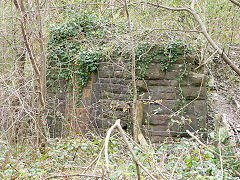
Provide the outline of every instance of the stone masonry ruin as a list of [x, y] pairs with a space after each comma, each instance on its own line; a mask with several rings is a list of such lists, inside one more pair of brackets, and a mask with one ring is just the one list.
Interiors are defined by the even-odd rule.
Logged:
[[[185, 59], [182, 54], [168, 71], [162, 71], [159, 62], [153, 61], [149, 64], [149, 67], [146, 72], [144, 80], [137, 80], [137, 85], [139, 97], [144, 102], [143, 115], [143, 129], [146, 135], [148, 135], [153, 142], [161, 141], [163, 137], [170, 136], [184, 135], [184, 130], [197, 131], [203, 131], [205, 127], [207, 111], [206, 100], [205, 75], [191, 72], [191, 63], [192, 65], [195, 57], [191, 56]], [[114, 123], [116, 119], [121, 119], [123, 127], [129, 126], [131, 121], [130, 107], [128, 104], [131, 94], [130, 84], [131, 80], [131, 73], [125, 69], [131, 69], [126, 67], [127, 62], [123, 59], [119, 59], [116, 63], [105, 62], [101, 63], [97, 71], [93, 76], [91, 98], [90, 96], [92, 107], [90, 113], [91, 121], [95, 121], [97, 128], [104, 129], [109, 128]], [[183, 106], [190, 104], [178, 116], [174, 116], [174, 112], [179, 109], [181, 109], [181, 97], [178, 92], [182, 90], [182, 96], [187, 100]], [[189, 72], [187, 76], [179, 83], [177, 79], [179, 78], [179, 73], [184, 71], [184, 63], [190, 64], [187, 68]]]
[[[159, 60], [151, 60], [144, 74], [144, 78], [137, 79], [138, 96], [139, 100], [143, 105], [142, 131], [145, 137], [149, 137], [152, 142], [162, 141], [164, 137], [186, 136], [187, 135], [185, 130], [203, 132], [205, 131], [207, 115], [206, 94], [205, 82], [206, 78], [204, 74], [198, 73], [192, 71], [196, 66], [194, 65], [195, 57], [194, 55], [185, 56], [183, 50], [179, 47], [177, 60], [173, 62], [167, 70], [163, 70]], [[103, 134], [117, 119], [121, 119], [122, 127], [131, 132], [131, 103], [132, 97], [131, 74], [131, 64], [129, 59], [120, 56], [108, 61], [100, 62], [97, 70], [92, 75], [87, 85], [83, 90], [81, 104], [79, 107], [73, 107], [74, 99], [69, 98], [62, 84], [59, 93], [55, 93], [55, 104], [60, 104], [56, 109], [62, 117], [58, 116], [58, 120], [52, 116], [49, 121], [50, 127], [50, 133], [61, 134], [62, 128], [62, 124], [67, 123], [71, 109], [75, 108], [75, 122], [74, 127], [79, 127], [81, 132], [85, 132], [90, 129], [103, 135]], [[53, 119], [56, 124], [53, 125]], [[163, 55], [160, 59], [165, 57]]]

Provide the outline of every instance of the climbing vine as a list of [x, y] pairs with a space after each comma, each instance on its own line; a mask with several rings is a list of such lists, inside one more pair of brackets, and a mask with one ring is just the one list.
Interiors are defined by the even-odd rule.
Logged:
[[178, 57], [182, 54], [186, 56], [188, 56], [192, 50], [192, 49], [188, 47], [185, 43], [179, 40], [175, 40], [164, 44], [162, 45], [156, 44], [152, 45], [148, 43], [140, 43], [137, 49], [136, 50], [136, 60], [137, 58], [136, 68], [139, 80], [140, 79], [144, 79], [149, 63], [153, 62], [153, 61], [157, 62], [161, 65], [161, 69], [162, 71], [166, 71], [171, 67], [173, 63], [177, 61]]
[[96, 41], [104, 36], [104, 28], [102, 28], [94, 13], [87, 11], [82, 11], [73, 18], [64, 24], [61, 24], [57, 26], [53, 26], [50, 30], [50, 39], [48, 43], [48, 54], [47, 58], [48, 72], [48, 78], [50, 81], [49, 85], [53, 88], [59, 88], [59, 81], [66, 81], [68, 88], [70, 91], [74, 88], [76, 88], [79, 95], [79, 100], [81, 99], [83, 87], [87, 84], [91, 73], [97, 69], [99, 61], [103, 60], [103, 56], [101, 53], [101, 48], [97, 45], [91, 46], [91, 44], [97, 44]]

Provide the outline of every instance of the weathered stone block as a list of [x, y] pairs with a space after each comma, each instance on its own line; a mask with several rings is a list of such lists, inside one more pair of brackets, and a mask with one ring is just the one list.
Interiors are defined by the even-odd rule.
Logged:
[[128, 100], [126, 99], [130, 96], [127, 94], [118, 94], [105, 91], [101, 92], [101, 98], [104, 99], [119, 100], [123, 101]]
[[207, 105], [205, 100], [198, 100], [193, 102], [194, 112], [200, 115], [206, 115], [207, 113]]
[[195, 114], [193, 116], [192, 114], [189, 118], [191, 119], [191, 123], [188, 123], [190, 122], [185, 123], [184, 129], [188, 130], [193, 132], [194, 131], [200, 130], [202, 133], [205, 129], [206, 125], [206, 115], [204, 115], [198, 114], [200, 115]]
[[116, 84], [103, 83], [99, 83], [99, 87], [101, 88], [101, 91], [112, 92], [112, 93], [121, 94], [127, 93], [128, 89], [128, 87], [126, 85]]
[[175, 100], [176, 98], [176, 93], [173, 93], [169, 92], [171, 93], [165, 92], [166, 93], [156, 92], [152, 92], [148, 93], [144, 93], [143, 99], [149, 99], [150, 96], [151, 98], [151, 100]]
[[150, 92], [156, 93], [160, 92], [165, 93], [175, 93], [176, 91], [174, 90], [176, 89], [170, 86], [150, 86], [148, 87]]
[[195, 56], [191, 55], [187, 57], [181, 56], [180, 55], [175, 63], [178, 64], [190, 63], [193, 64], [195, 59]]
[[149, 132], [151, 136], [169, 136], [168, 128], [167, 126], [157, 125], [150, 125], [149, 128]]
[[109, 71], [106, 67], [105, 69], [102, 69], [98, 71], [98, 75], [100, 78], [104, 78], [113, 77], [113, 71]]
[[161, 68], [160, 64], [152, 63], [150, 63], [149, 66], [150, 67], [146, 70], [145, 79], [163, 79], [165, 75], [165, 72], [161, 70]]
[[132, 77], [130, 72], [126, 71], [124, 71], [123, 74], [123, 78], [127, 79], [131, 79], [131, 77]]
[[150, 86], [177, 86], [178, 85], [177, 80], [168, 80], [165, 79], [161, 80], [146, 80], [147, 84]]
[[[198, 97], [198, 99], [206, 99], [206, 87], [201, 87], [203, 88], [198, 87], [186, 86], [185, 87], [181, 87], [183, 95], [186, 99], [191, 100], [192, 100]], [[199, 94], [199, 98], [198, 96]]]
[[149, 124], [152, 125], [156, 125], [167, 126], [170, 120], [170, 117], [167, 115], [157, 115], [155, 114], [154, 116], [154, 114], [150, 116], [149, 120]]
[[100, 63], [99, 64], [98, 69], [102, 70], [103, 69], [108, 68], [108, 66], [112, 66], [113, 65], [109, 63], [111, 62], [102, 62]]
[[162, 102], [161, 105], [166, 107], [172, 111], [173, 113], [173, 108], [174, 110], [177, 105], [177, 101], [175, 100], [166, 100]]
[[193, 72], [189, 72], [188, 76], [184, 78], [183, 79], [180, 83], [181, 86], [199, 86], [200, 88], [201, 83], [204, 87], [205, 86], [206, 76], [204, 74], [200, 74]]
[[163, 105], [162, 104], [158, 105], [151, 105], [150, 112], [148, 113], [152, 114], [165, 115], [169, 115], [173, 113], [173, 108], [175, 107], [176, 103], [175, 104], [171, 104]]
[[123, 71], [114, 71], [114, 77], [117, 78], [123, 78]]
[[202, 84], [204, 86], [206, 78], [207, 77], [203, 74], [200, 74], [192, 72], [190, 72], [188, 76], [189, 77], [189, 81], [190, 81], [192, 85], [199, 86]]
[[[160, 135], [156, 136], [151, 136], [150, 138], [152, 143], [160, 143], [164, 141], [166, 141], [164, 140], [168, 137], [164, 136], [158, 136]], [[170, 134], [169, 133], [169, 135], [170, 135]]]
[[148, 91], [148, 89], [146, 81], [142, 80], [137, 80], [136, 83], [137, 88], [141, 91], [145, 91], [144, 92]]
[[106, 83], [117, 84], [128, 85], [131, 81], [132, 80], [120, 78], [99, 78], [99, 83]]
[[165, 77], [166, 80], [176, 80], [178, 78], [179, 74], [179, 72], [175, 71], [167, 71]]
[[127, 105], [125, 101], [115, 100], [100, 99], [99, 102], [100, 105], [102, 105], [98, 107], [106, 108], [110, 109], [108, 108], [113, 108], [117, 110], [123, 110], [123, 108]]
[[172, 71], [178, 72], [183, 69], [183, 65], [177, 64], [172, 64], [171, 66], [167, 71], [171, 72]]

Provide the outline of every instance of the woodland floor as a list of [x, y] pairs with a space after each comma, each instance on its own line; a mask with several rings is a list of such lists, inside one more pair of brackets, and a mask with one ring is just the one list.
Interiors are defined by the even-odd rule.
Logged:
[[[221, 70], [214, 70], [212, 74], [213, 76], [212, 85], [209, 87], [213, 86], [212, 90], [209, 92], [209, 96], [208, 98], [210, 106], [210, 112], [213, 116], [218, 114], [229, 123], [234, 132], [235, 136], [238, 140], [238, 143], [240, 143], [240, 138], [239, 134], [240, 130], [240, 79], [237, 75], [233, 75], [234, 79], [229, 73], [230, 72], [223, 70], [227, 68], [222, 67], [224, 68], [218, 68]], [[233, 48], [233, 50], [231, 54], [231, 59], [236, 63], [234, 64], [239, 64], [240, 50], [239, 48]]]

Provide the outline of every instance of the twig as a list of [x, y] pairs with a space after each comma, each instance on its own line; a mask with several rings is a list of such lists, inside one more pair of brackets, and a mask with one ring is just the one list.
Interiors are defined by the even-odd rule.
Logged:
[[128, 141], [124, 131], [121, 126], [120, 124], [120, 120], [117, 120], [117, 127], [120, 133], [123, 138], [123, 139], [127, 145], [127, 146], [133, 157], [136, 163], [149, 175], [152, 179], [156, 179], [139, 161], [132, 148], [129, 142]]
[[137, 135], [138, 137], [137, 128], [137, 122], [136, 113], [137, 95], [136, 77], [135, 72], [136, 74], [136, 61], [135, 48], [134, 44], [133, 35], [131, 28], [131, 21], [128, 9], [128, 5], [126, 0], [124, 0], [124, 6], [127, 18], [128, 24], [129, 34], [130, 38], [131, 52], [132, 59], [131, 66], [132, 84], [133, 92], [133, 96], [132, 111], [132, 115], [133, 133], [133, 140], [137, 142], [138, 140]]
[[103, 177], [102, 176], [89, 174], [69, 174], [67, 175], [53, 175], [45, 178], [45, 180], [47, 179], [56, 178], [67, 178], [75, 176], [79, 176], [90, 177], [97, 178], [108, 179]]
[[240, 173], [237, 171], [235, 171], [235, 174], [239, 177], [240, 177]]
[[169, 179], [171, 180], [173, 178], [174, 174], [175, 171], [179, 163], [182, 158], [182, 157], [185, 153], [185, 151], [182, 151], [181, 155], [180, 156], [173, 169], [171, 175]]
[[219, 155], [221, 167], [221, 174], [222, 178], [221, 179], [225, 178], [224, 177], [223, 170], [223, 163], [221, 149], [221, 139], [220, 128], [218, 133], [219, 139], [219, 141], [218, 145], [219, 151]]
[[157, 7], [168, 10], [175, 11], [186, 11], [190, 13], [193, 16], [200, 26], [202, 30], [203, 35], [204, 35], [207, 40], [216, 51], [217, 49], [218, 54], [223, 56], [221, 56], [223, 59], [231, 68], [233, 70], [240, 76], [240, 70], [228, 57], [218, 46], [210, 36], [208, 33], [206, 28], [199, 15], [198, 14], [194, 9], [183, 7], [174, 8], [165, 6], [158, 4], [156, 4], [144, 1], [139, 1], [141, 2], [136, 2], [131, 4], [146, 4], [152, 6]]
[[99, 157], [100, 158], [102, 153], [104, 149], [104, 145], [97, 157], [88, 165], [82, 173], [85, 173], [98, 159], [99, 161]]
[[192, 0], [190, 8], [191, 9], [193, 10], [195, 5], [195, 0]]
[[201, 153], [201, 149], [199, 147], [199, 158], [202, 170], [203, 175], [206, 176], [203, 166], [203, 163], [201, 162], [203, 162]]
[[148, 34], [153, 32], [154, 31], [172, 31], [187, 32], [191, 32], [202, 33], [202, 31], [196, 30], [191, 30], [177, 29], [162, 28], [154, 28], [156, 29], [151, 29], [150, 32], [146, 33]]
[[45, 111], [45, 102], [43, 97], [42, 88], [41, 75], [39, 70], [37, 66], [36, 59], [34, 56], [31, 48], [29, 42], [27, 35], [26, 28], [24, 24], [24, 13], [21, 9], [19, 4], [17, 0], [14, 0], [15, 5], [18, 11], [21, 28], [23, 38], [25, 46], [26, 46], [27, 51], [29, 55], [30, 60], [36, 76], [38, 83], [38, 90], [39, 98], [42, 110]]
[[235, 0], [230, 0], [231, 2], [240, 7], [240, 3]]
[[109, 171], [109, 165], [108, 150], [108, 145], [111, 133], [113, 130], [113, 129], [117, 127], [117, 120], [114, 125], [107, 131], [107, 135], [106, 136], [104, 145], [105, 149], [105, 158], [107, 169], [108, 173]]
[[208, 148], [205, 144], [200, 141], [198, 137], [195, 136], [188, 130], [185, 131], [193, 138], [201, 145], [210, 151], [215, 154], [219, 154], [218, 153]]
[[217, 50], [213, 53], [212, 54], [212, 55], [208, 57], [208, 59], [204, 62], [194, 69], [194, 71], [195, 71], [204, 65], [208, 63], [211, 59], [217, 52]]
[[137, 162], [135, 162], [137, 171], [137, 174], [138, 180], [141, 180], [140, 172], [139, 165], [138, 166]]

